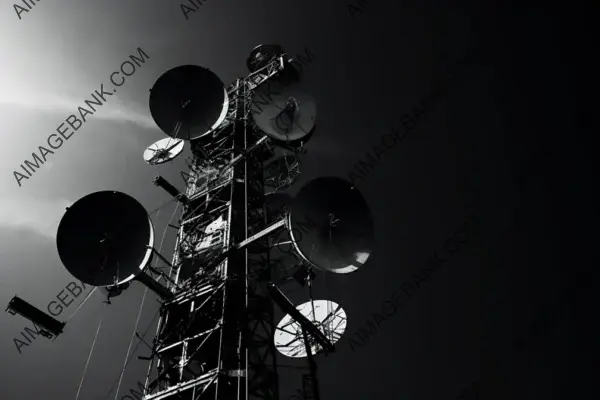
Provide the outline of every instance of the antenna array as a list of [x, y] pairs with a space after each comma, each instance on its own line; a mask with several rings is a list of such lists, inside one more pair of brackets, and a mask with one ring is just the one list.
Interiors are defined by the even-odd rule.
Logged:
[[[318, 178], [308, 183], [294, 199], [280, 191], [295, 183], [300, 173], [298, 155], [316, 127], [316, 101], [302, 89], [298, 74], [280, 45], [261, 45], [253, 49], [246, 63], [251, 73], [226, 87], [212, 70], [193, 65], [177, 66], [160, 76], [150, 91], [150, 109], [157, 126], [168, 136], [145, 149], [144, 160], [151, 166], [171, 161], [180, 154], [185, 143], [189, 143], [192, 155], [188, 185], [183, 193], [159, 175], [153, 180], [184, 207], [178, 226], [175, 249], [171, 263], [154, 249], [154, 227], [143, 206], [127, 194], [113, 191], [96, 192], [83, 197], [67, 210], [58, 228], [57, 245], [62, 262], [71, 274], [87, 284], [101, 287], [110, 298], [119, 295], [135, 280], [152, 289], [161, 299], [160, 319], [150, 356], [144, 400], [175, 399], [278, 399], [277, 351], [286, 357], [307, 357], [310, 373], [302, 376], [305, 399], [320, 399], [314, 355], [333, 352], [346, 327], [346, 314], [336, 302], [312, 299], [313, 269], [345, 274], [363, 266], [372, 252], [373, 226], [371, 214], [361, 194], [347, 182], [333, 177]], [[287, 232], [296, 258], [294, 278], [308, 290], [309, 301], [296, 307], [276, 284], [278, 260], [272, 258], [275, 233]], [[271, 82], [284, 89], [257, 111], [252, 105]], [[149, 265], [156, 255], [170, 268], [166, 274]], [[312, 229], [300, 239], [296, 232], [308, 221]], [[274, 303], [286, 314], [276, 326]]]

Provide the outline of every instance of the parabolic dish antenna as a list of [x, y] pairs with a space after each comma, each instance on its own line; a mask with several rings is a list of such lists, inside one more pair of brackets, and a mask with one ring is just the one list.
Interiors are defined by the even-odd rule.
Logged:
[[374, 239], [374, 229], [372, 217], [369, 207], [360, 192], [347, 181], [335, 177], [321, 177], [311, 181], [302, 188], [295, 198], [290, 210], [288, 222], [292, 242], [297, 251], [314, 267], [328, 271], [341, 274], [353, 272], [365, 264], [372, 252]]
[[[317, 300], [304, 303], [298, 306], [297, 310], [317, 327], [327, 338], [334, 345], [341, 337], [345, 331], [347, 324], [347, 317], [345, 311], [339, 305], [334, 302], [326, 300]], [[299, 358], [307, 356], [302, 329], [299, 323], [294, 320], [288, 313], [279, 323], [274, 334], [274, 342], [278, 351], [284, 355], [293, 358]], [[311, 351], [313, 355], [324, 349], [313, 339], [309, 335], [309, 340]]]
[[144, 152], [143, 156], [145, 162], [151, 165], [155, 165], [164, 163], [174, 159], [176, 157], [183, 151], [184, 145], [184, 141], [181, 139], [176, 139], [169, 137], [158, 141], [149, 146]]
[[278, 85], [277, 80], [269, 81], [254, 90], [252, 101], [252, 115], [255, 123], [261, 131], [274, 140], [281, 142], [295, 142], [306, 138], [315, 127], [317, 111], [315, 99], [303, 89], [298, 82], [288, 82]]
[[227, 92], [223, 83], [218, 76], [208, 69], [194, 65], [184, 65], [171, 69], [160, 76], [151, 89], [149, 104], [152, 117], [160, 129], [168, 136], [188, 140], [198, 139], [211, 133], [225, 120], [229, 107], [229, 100]]
[[59, 224], [57, 235], [57, 248], [61, 261], [71, 275], [85, 283], [94, 286], [102, 286], [119, 285], [130, 281], [140, 274], [149, 263], [153, 254], [154, 232], [152, 223], [144, 207], [129, 195], [114, 191], [100, 191], [84, 196], [67, 209]]

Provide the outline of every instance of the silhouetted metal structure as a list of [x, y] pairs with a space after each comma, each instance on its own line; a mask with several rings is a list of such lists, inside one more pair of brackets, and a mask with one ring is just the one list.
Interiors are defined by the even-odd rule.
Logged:
[[164, 275], [150, 266], [154, 253], [154, 230], [152, 222], [143, 206], [133, 198], [123, 193], [115, 191], [101, 191], [84, 196], [67, 209], [60, 222], [57, 233], [57, 249], [62, 262], [70, 274], [82, 282], [97, 287], [107, 287], [116, 286], [121, 288], [135, 279], [148, 287], [163, 299], [173, 298], [172, 292], [158, 282], [152, 273], [160, 277]]
[[41, 335], [49, 339], [53, 339], [62, 333], [66, 323], [59, 321], [17, 296], [14, 296], [8, 304], [6, 311], [12, 315], [19, 314], [33, 323], [38, 327], [38, 330]]
[[[298, 330], [294, 339], [304, 343], [311, 373], [303, 376], [305, 399], [319, 399], [314, 354], [333, 351], [342, 330], [326, 326], [330, 320], [345, 321], [345, 314], [317, 315], [312, 300], [296, 309], [274, 282], [276, 261], [271, 259], [275, 233], [286, 232], [299, 266], [307, 273], [294, 275], [311, 289], [312, 268], [320, 268], [319, 261], [328, 264], [322, 269], [332, 271], [359, 262], [356, 254], [365, 251], [370, 254], [372, 234], [371, 215], [354, 191], [348, 207], [331, 203], [313, 209], [322, 199], [315, 196], [314, 183], [302, 196], [303, 206], [279, 191], [291, 185], [300, 171], [296, 158], [315, 128], [316, 102], [299, 87], [299, 75], [279, 45], [260, 45], [252, 51], [247, 63], [251, 73], [226, 87], [215, 74], [206, 68], [190, 65], [175, 67], [159, 77], [150, 91], [150, 109], [157, 126], [174, 141], [159, 141], [145, 151], [144, 160], [151, 165], [171, 160], [182, 151], [180, 139], [190, 143], [192, 158], [187, 160], [190, 171], [184, 193], [159, 175], [153, 182], [170, 194], [183, 208], [177, 231], [175, 250], [166, 275], [149, 266], [153, 255], [162, 256], [154, 250], [154, 230], [148, 214], [136, 200], [123, 193], [111, 191], [93, 193], [80, 199], [65, 214], [59, 228], [57, 243], [62, 260], [69, 272], [85, 283], [106, 288], [108, 292], [117, 295], [133, 280], [139, 280], [160, 295], [162, 301], [157, 333], [153, 342], [144, 399], [217, 399], [222, 400], [279, 399], [274, 313], [274, 301], [287, 313], [285, 324], [293, 322]], [[324, 195], [337, 200], [348, 194], [349, 183], [331, 177]], [[304, 243], [293, 231], [307, 227], [316, 231], [307, 235]], [[264, 98], [270, 83], [278, 86], [277, 97]], [[359, 231], [363, 239], [344, 244], [343, 239], [352, 238]], [[359, 204], [358, 215], [352, 216], [350, 208]], [[314, 247], [324, 249], [315, 257], [311, 254]], [[306, 312], [306, 304], [312, 304], [312, 314]]]
[[[264, 198], [263, 163], [275, 155], [264, 132], [260, 131], [252, 119], [252, 93], [269, 79], [277, 79], [292, 68], [282, 50], [266, 60], [249, 76], [238, 79], [225, 90], [216, 75], [204, 68], [193, 66], [176, 67], [161, 76], [151, 90], [150, 105], [154, 119], [168, 136], [190, 140], [193, 156], [183, 212], [178, 235], [171, 276], [182, 288], [171, 301], [164, 303], [149, 374], [155, 366], [159, 375], [148, 382], [146, 399], [182, 398], [241, 399], [278, 399], [277, 364], [272, 336], [274, 331], [273, 308], [265, 283], [270, 279], [268, 233], [285, 226], [280, 222], [267, 229], [270, 210], [266, 209]], [[154, 110], [174, 110], [169, 113]], [[167, 184], [165, 189], [174, 194]]]
[[[316, 268], [340, 274], [353, 272], [365, 264], [371, 255], [374, 243], [374, 228], [370, 211], [366, 201], [357, 189], [350, 183], [334, 177], [319, 177], [306, 184], [297, 195], [289, 213], [289, 225], [291, 229], [292, 240], [298, 252], [306, 255], [305, 259], [308, 263]], [[301, 239], [294, 240], [294, 233], [300, 231], [305, 221], [316, 221], [317, 227], [303, 233]]]

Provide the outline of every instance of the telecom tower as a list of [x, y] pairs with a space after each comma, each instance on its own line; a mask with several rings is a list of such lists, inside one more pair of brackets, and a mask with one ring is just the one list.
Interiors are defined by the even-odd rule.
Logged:
[[[58, 228], [57, 245], [62, 262], [70, 273], [84, 283], [104, 288], [111, 297], [119, 294], [135, 280], [143, 283], [161, 297], [160, 321], [152, 347], [144, 400], [175, 399], [279, 399], [277, 351], [289, 357], [307, 357], [310, 373], [303, 376], [303, 390], [305, 399], [319, 399], [315, 354], [332, 352], [346, 325], [346, 313], [334, 302], [311, 299], [314, 268], [341, 274], [354, 271], [365, 263], [372, 251], [373, 225], [369, 209], [359, 192], [348, 183], [337, 178], [317, 178], [306, 185], [293, 200], [279, 192], [292, 184], [300, 172], [297, 156], [315, 128], [316, 102], [300, 86], [299, 75], [280, 45], [258, 45], [246, 61], [251, 73], [227, 86], [209, 69], [191, 65], [178, 66], [160, 76], [150, 91], [150, 110], [157, 125], [168, 137], [150, 145], [143, 157], [150, 166], [167, 162], [180, 154], [186, 142], [191, 146], [190, 173], [184, 194], [159, 175], [153, 182], [168, 192], [183, 208], [171, 263], [154, 250], [154, 228], [148, 213], [140, 203], [122, 192], [105, 191], [89, 194], [68, 208]], [[310, 301], [295, 308], [276, 283], [273, 234], [284, 231], [297, 259], [295, 279], [309, 290]], [[155, 255], [170, 267], [168, 275], [149, 265]], [[286, 313], [277, 326], [274, 320], [275, 304]]]

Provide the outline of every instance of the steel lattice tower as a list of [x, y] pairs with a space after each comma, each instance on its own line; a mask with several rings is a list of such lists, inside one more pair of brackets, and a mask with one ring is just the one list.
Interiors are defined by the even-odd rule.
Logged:
[[[312, 299], [313, 268], [344, 274], [354, 271], [366, 262], [372, 250], [373, 226], [368, 205], [352, 184], [334, 177], [319, 177], [303, 187], [286, 209], [285, 200], [268, 197], [289, 186], [300, 172], [295, 156], [276, 156], [275, 147], [298, 154], [315, 127], [316, 103], [310, 95], [294, 85], [300, 75], [279, 45], [260, 45], [253, 49], [247, 61], [251, 74], [226, 87], [213, 71], [194, 65], [181, 65], [161, 75], [150, 91], [150, 111], [158, 127], [172, 139], [162, 139], [145, 149], [144, 160], [152, 166], [172, 160], [182, 151], [184, 139], [191, 143], [192, 158], [188, 159], [189, 172], [184, 194], [159, 175], [153, 180], [183, 206], [182, 214], [177, 228], [175, 251], [170, 263], [154, 247], [155, 234], [150, 214], [133, 196], [110, 189], [87, 194], [65, 210], [57, 231], [57, 251], [67, 271], [82, 282], [100, 288], [108, 298], [119, 296], [135, 279], [161, 297], [160, 318], [150, 357], [137, 357], [150, 360], [143, 396], [148, 399], [278, 400], [279, 396], [276, 350], [290, 357], [300, 357], [297, 347], [304, 347], [310, 373], [303, 375], [303, 398], [320, 400], [314, 354], [333, 352], [346, 326], [346, 314], [337, 303]], [[277, 239], [270, 234], [285, 229], [295, 250], [292, 255], [300, 261], [292, 277], [308, 289], [310, 302], [295, 306], [274, 282], [280, 277], [271, 277], [279, 260], [271, 260], [270, 251]], [[16, 296], [9, 304], [9, 310], [41, 323], [48, 337], [57, 337], [65, 326]], [[253, 106], [271, 94], [267, 81], [274, 78], [284, 89], [255, 114]], [[154, 255], [163, 260], [170, 269], [167, 275], [151, 266]], [[274, 303], [287, 315], [274, 325]], [[299, 236], [308, 225], [307, 241]]]
[[[284, 53], [248, 76], [238, 79], [227, 88], [230, 104], [227, 116], [209, 139], [191, 143], [193, 156], [189, 163], [190, 175], [185, 194], [177, 196], [183, 207], [169, 276], [172, 281], [168, 288], [175, 296], [163, 302], [146, 383], [145, 400], [174, 399], [269, 399], [278, 399], [278, 380], [275, 347], [271, 339], [274, 329], [273, 305], [265, 285], [270, 279], [268, 233], [283, 227], [282, 223], [268, 227], [268, 215], [264, 202], [263, 161], [272, 155], [267, 138], [254, 125], [250, 116], [252, 89], [282, 71], [288, 62]], [[154, 183], [166, 188], [169, 184], [159, 177]], [[150, 379], [155, 366], [158, 377]]]

